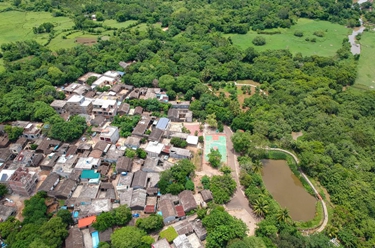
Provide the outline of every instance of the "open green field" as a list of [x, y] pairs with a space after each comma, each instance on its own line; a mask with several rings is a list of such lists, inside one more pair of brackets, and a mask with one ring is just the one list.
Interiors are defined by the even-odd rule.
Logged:
[[375, 52], [375, 32], [369, 31], [362, 34], [360, 42], [361, 46], [361, 51], [359, 60], [358, 65], [358, 72], [356, 80], [354, 86], [363, 89], [375, 89], [375, 72], [374, 65], [373, 61]]
[[2, 20], [0, 23], [0, 44], [17, 41], [33, 39], [43, 44], [47, 43], [48, 38], [48, 34], [34, 34], [32, 28], [40, 25], [45, 22], [50, 22], [54, 24], [56, 32], [61, 30], [70, 28], [74, 25], [72, 21], [67, 17], [53, 17], [51, 13], [45, 12], [28, 12], [10, 11], [0, 13], [0, 19]]
[[5, 70], [4, 66], [4, 62], [2, 58], [0, 60], [0, 73], [4, 72]]
[[[269, 49], [289, 49], [294, 54], [299, 52], [306, 56], [314, 55], [327, 56], [333, 56], [337, 50], [341, 48], [342, 41], [352, 31], [343, 26], [325, 21], [318, 21], [300, 18], [297, 24], [288, 29], [275, 29], [272, 31], [280, 31], [280, 34], [266, 35], [268, 34], [258, 34], [254, 31], [250, 31], [246, 34], [242, 35], [238, 34], [234, 34], [224, 35], [227, 37], [231, 37], [233, 44], [237, 45], [243, 49], [245, 49], [251, 46], [255, 47], [257, 50], [262, 51]], [[266, 45], [262, 46], [254, 46], [251, 41], [257, 36], [263, 36], [266, 40]], [[312, 34], [316, 31], [324, 31], [324, 37], [318, 37]], [[301, 37], [294, 36], [295, 31], [302, 31], [304, 35]], [[316, 42], [306, 41], [307, 36], [309, 38], [316, 38]]]
[[138, 22], [134, 20], [130, 20], [125, 22], [118, 22], [115, 20], [109, 19], [111, 20], [105, 20], [103, 23], [103, 25], [117, 28], [125, 28], [133, 24]]

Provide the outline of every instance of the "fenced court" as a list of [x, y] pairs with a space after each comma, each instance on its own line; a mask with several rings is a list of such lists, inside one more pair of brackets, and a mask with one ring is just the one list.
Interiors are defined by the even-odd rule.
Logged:
[[208, 155], [210, 152], [211, 148], [218, 149], [220, 153], [222, 156], [221, 161], [225, 163], [227, 163], [227, 156], [226, 141], [226, 137], [222, 135], [206, 135], [205, 138], [204, 148], [205, 152], [205, 161], [208, 162]]

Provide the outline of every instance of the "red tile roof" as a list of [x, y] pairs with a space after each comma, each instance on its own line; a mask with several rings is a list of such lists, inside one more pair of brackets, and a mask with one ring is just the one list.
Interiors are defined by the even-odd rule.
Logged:
[[147, 213], [155, 213], [155, 206], [153, 205], [146, 205], [144, 209], [144, 212]]
[[83, 228], [90, 225], [94, 222], [96, 221], [96, 216], [88, 216], [90, 217], [83, 218], [78, 220], [78, 226], [79, 228]]
[[182, 206], [175, 206], [176, 213], [178, 218], [185, 216], [185, 213]]

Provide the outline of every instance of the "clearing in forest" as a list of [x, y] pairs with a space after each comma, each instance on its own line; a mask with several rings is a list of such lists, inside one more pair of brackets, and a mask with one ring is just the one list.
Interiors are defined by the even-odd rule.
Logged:
[[355, 82], [354, 87], [364, 89], [375, 89], [375, 74], [374, 65], [373, 61], [375, 52], [375, 32], [370, 31], [363, 33], [359, 42], [361, 45], [361, 51], [359, 60], [358, 65], [358, 70], [357, 77]]
[[[305, 56], [315, 55], [326, 56], [331, 56], [335, 55], [336, 51], [341, 48], [343, 39], [347, 37], [351, 30], [341, 25], [331, 23], [327, 21], [320, 21], [301, 18], [296, 25], [294, 25], [289, 29], [282, 28], [267, 30], [263, 30], [266, 32], [281, 32], [277, 34], [259, 34], [255, 31], [250, 31], [246, 34], [229, 34], [224, 36], [231, 37], [234, 45], [238, 45], [240, 48], [245, 49], [249, 47], [255, 47], [256, 50], [263, 51], [270, 49], [289, 49], [293, 54], [300, 53]], [[257, 36], [263, 36], [266, 40], [266, 44], [262, 46], [255, 46], [251, 41]], [[319, 37], [313, 34], [317, 31], [321, 31], [324, 35], [323, 37]], [[303, 37], [298, 37], [294, 35], [297, 30], [303, 33]], [[310, 40], [315, 37], [316, 43]], [[310, 41], [305, 41], [307, 37]]]

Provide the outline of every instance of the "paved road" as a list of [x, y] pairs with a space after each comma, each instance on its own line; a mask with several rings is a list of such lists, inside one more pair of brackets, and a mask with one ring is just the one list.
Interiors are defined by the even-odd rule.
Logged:
[[237, 186], [235, 193], [232, 198], [231, 201], [226, 204], [227, 209], [245, 209], [253, 219], [254, 224], [255, 223], [259, 222], [259, 220], [254, 214], [252, 209], [250, 208], [248, 199], [246, 197], [243, 191], [239, 181], [239, 171], [240, 171], [238, 162], [237, 161], [237, 157], [233, 147], [233, 144], [231, 140], [231, 135], [232, 137], [233, 133], [229, 127], [225, 126], [224, 127], [224, 131], [226, 136], [227, 144], [227, 162], [229, 167], [231, 167], [232, 171], [232, 177], [235, 179]]
[[[318, 192], [314, 186], [305, 174], [301, 171], [301, 174], [306, 180], [322, 204], [324, 217], [323, 222], [315, 231], [316, 232], [322, 232], [328, 223], [328, 211], [325, 203]], [[299, 164], [299, 161], [297, 157], [292, 153], [286, 150], [278, 148], [270, 148], [266, 147], [265, 150], [269, 150], [280, 151], [288, 154], [292, 156], [296, 163]]]

